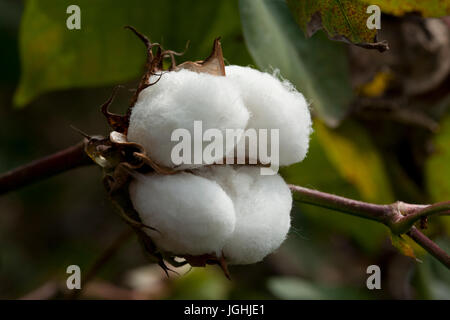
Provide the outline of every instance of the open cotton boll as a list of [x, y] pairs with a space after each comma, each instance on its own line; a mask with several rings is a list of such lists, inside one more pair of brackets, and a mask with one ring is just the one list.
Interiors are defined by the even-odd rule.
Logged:
[[[269, 129], [279, 129], [279, 165], [285, 166], [302, 161], [305, 157], [307, 153], [309, 144], [309, 137], [312, 131], [312, 124], [310, 112], [306, 101], [303, 95], [296, 90], [288, 81], [281, 81], [273, 75], [261, 72], [255, 69], [233, 65], [226, 67], [226, 73], [227, 77], [241, 92], [245, 106], [247, 107], [251, 115], [248, 123], [247, 128], [262, 129], [268, 129], [268, 137], [270, 137]], [[270, 156], [270, 142], [268, 148]]]
[[233, 233], [226, 242], [223, 249], [224, 256], [229, 264], [249, 264], [258, 262], [278, 248], [285, 239], [290, 227], [290, 213], [292, 205], [292, 195], [287, 185], [279, 175], [260, 175], [260, 168], [247, 166], [236, 167], [226, 166], [218, 166], [199, 169], [199, 174], [219, 183], [232, 200], [236, 214], [236, 225]]
[[218, 184], [213, 181], [188, 173], [181, 173], [173, 175], [139, 175], [130, 185], [129, 191], [131, 200], [143, 223], [158, 230], [154, 231], [146, 229], [146, 231], [160, 249], [179, 255], [191, 255], [214, 254], [221, 256], [222, 248], [225, 242], [231, 235], [235, 227], [235, 213], [232, 201]]
[[[128, 140], [141, 144], [153, 160], [159, 164], [168, 167], [176, 167], [171, 158], [172, 148], [180, 142], [171, 140], [171, 136], [175, 129], [187, 129], [191, 136], [191, 163], [194, 163], [194, 121], [202, 121], [202, 128], [203, 132], [209, 129], [219, 129], [224, 137], [226, 129], [244, 129], [248, 123], [249, 114], [237, 89], [230, 83], [226, 77], [194, 72], [186, 70], [181, 70], [164, 73], [156, 84], [145, 89], [140, 93], [137, 101], [132, 110], [128, 131]], [[234, 149], [234, 144], [228, 149], [224, 150], [224, 155], [218, 154], [211, 162], [222, 159], [226, 154]], [[176, 169], [194, 168], [198, 165], [181, 165]], [[203, 149], [209, 142], [204, 142]], [[202, 142], [201, 135], [198, 141]]]

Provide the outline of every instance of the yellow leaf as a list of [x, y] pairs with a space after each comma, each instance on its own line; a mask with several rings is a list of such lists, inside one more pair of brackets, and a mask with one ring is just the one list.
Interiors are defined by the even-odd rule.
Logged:
[[355, 185], [364, 200], [372, 202], [387, 203], [393, 201], [392, 191], [384, 165], [380, 156], [363, 127], [354, 122], [347, 121], [336, 129], [330, 129], [320, 122], [316, 122], [315, 130], [319, 141], [323, 147], [328, 157], [343, 178]]
[[387, 13], [398, 16], [402, 16], [407, 13], [417, 12], [426, 17], [438, 17], [445, 16], [450, 14], [450, 0], [382, 0], [361, 0], [368, 5], [378, 5], [384, 13]]
[[391, 233], [390, 236], [391, 242], [394, 247], [401, 253], [406, 256], [407, 256], [416, 260], [418, 260], [416, 253], [419, 255], [423, 255], [424, 252], [422, 248], [419, 246], [411, 239], [402, 235], [395, 235]]
[[392, 80], [393, 76], [390, 72], [386, 72], [382, 71], [383, 72], [378, 72], [371, 81], [363, 85], [359, 90], [362, 95], [369, 97], [381, 97], [388, 87], [391, 80]]

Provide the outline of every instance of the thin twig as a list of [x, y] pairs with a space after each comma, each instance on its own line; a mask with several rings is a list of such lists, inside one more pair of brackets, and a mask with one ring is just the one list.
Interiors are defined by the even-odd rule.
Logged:
[[[88, 284], [97, 274], [102, 268], [118, 251], [131, 237], [134, 233], [133, 229], [129, 228], [121, 233], [105, 251], [98, 257], [82, 279], [82, 288], [85, 288]], [[81, 293], [82, 289], [80, 290], [74, 290], [71, 298], [76, 299], [79, 295]]]
[[92, 160], [87, 156], [84, 150], [86, 141], [86, 140], [78, 144], [46, 157], [32, 162], [26, 165], [19, 167], [4, 174], [0, 175], [0, 195], [17, 189], [29, 185], [33, 183], [61, 173], [77, 167], [93, 164]]
[[450, 269], [450, 256], [443, 250], [434, 242], [427, 237], [415, 227], [413, 226], [407, 234], [410, 237], [423, 248], [429, 253], [442, 263], [448, 268]]
[[424, 206], [415, 212], [412, 213], [406, 216], [404, 220], [406, 221], [409, 220], [414, 222], [418, 220], [423, 217], [427, 217], [434, 214], [445, 215], [450, 214], [450, 201], [445, 201], [447, 202], [442, 202], [427, 206]]

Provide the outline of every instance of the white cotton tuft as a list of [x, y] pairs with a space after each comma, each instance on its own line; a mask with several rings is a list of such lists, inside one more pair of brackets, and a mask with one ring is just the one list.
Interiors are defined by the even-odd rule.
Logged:
[[[176, 167], [171, 158], [172, 148], [180, 142], [171, 140], [172, 132], [177, 129], [187, 129], [191, 136], [191, 165], [180, 165], [177, 169], [193, 168], [201, 165], [193, 165], [194, 159], [193, 146], [194, 132], [194, 121], [202, 121], [202, 128], [203, 132], [210, 128], [220, 130], [225, 137], [225, 129], [244, 129], [248, 123], [249, 114], [243, 103], [240, 93], [229, 81], [226, 77], [194, 72], [186, 70], [181, 70], [164, 73], [156, 84], [145, 89], [140, 93], [137, 101], [132, 110], [128, 132], [128, 140], [142, 145], [152, 159], [159, 164], [168, 167]], [[230, 148], [224, 151], [224, 155], [218, 155], [213, 161], [221, 160], [226, 154], [234, 149], [234, 144]], [[209, 142], [204, 142], [203, 149]], [[154, 76], [152, 80], [156, 80]]]
[[191, 255], [214, 254], [221, 256], [223, 245], [235, 229], [235, 213], [232, 201], [218, 184], [213, 181], [188, 173], [181, 173], [173, 175], [140, 175], [130, 185], [130, 198], [143, 223], [159, 231], [145, 230], [161, 250], [180, 255]]
[[236, 225], [233, 233], [226, 242], [223, 249], [224, 256], [229, 264], [250, 264], [258, 262], [278, 248], [285, 239], [290, 228], [290, 213], [292, 205], [292, 195], [287, 185], [279, 175], [260, 175], [260, 168], [247, 166], [236, 167], [226, 166], [217, 166], [199, 169], [199, 174], [218, 183], [225, 191], [232, 200], [236, 214]]
[[[306, 101], [303, 95], [296, 90], [293, 85], [286, 80], [281, 81], [276, 77], [270, 74], [261, 72], [252, 68], [233, 65], [226, 67], [226, 76], [240, 91], [245, 105], [250, 113], [250, 118], [248, 122], [247, 128], [262, 129], [279, 129], [279, 165], [285, 166], [302, 161], [305, 157], [307, 153], [309, 144], [309, 138], [312, 131], [312, 124], [310, 112]], [[268, 148], [270, 156], [270, 142]], [[270, 137], [269, 131], [267, 136]]]

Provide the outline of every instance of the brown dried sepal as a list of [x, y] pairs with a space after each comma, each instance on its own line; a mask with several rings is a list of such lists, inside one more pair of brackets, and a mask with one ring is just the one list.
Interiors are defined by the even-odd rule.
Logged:
[[109, 108], [113, 101], [116, 95], [117, 91], [120, 86], [116, 86], [113, 90], [112, 94], [111, 95], [108, 99], [101, 107], [101, 111], [105, 116], [107, 119], [108, 124], [110, 125], [113, 130], [126, 134], [129, 126], [129, 115], [128, 113], [124, 116], [116, 114], [109, 112]]
[[131, 150], [134, 162], [130, 164], [133, 169], [138, 169], [145, 165], [146, 165], [153, 169], [157, 173], [166, 175], [173, 174], [177, 172], [170, 168], [159, 165], [150, 158], [146, 153], [143, 147], [139, 144], [132, 142], [128, 142], [126, 135], [115, 131], [110, 132], [110, 139], [111, 143], [121, 150]]
[[[144, 165], [141, 160], [129, 162], [123, 161], [125, 158], [129, 158], [129, 153], [133, 153], [143, 148], [136, 144], [130, 143], [125, 141], [121, 141], [123, 135], [117, 132], [113, 132], [109, 140], [104, 139], [104, 148], [100, 148], [108, 151], [108, 155], [102, 154], [96, 155], [104, 158], [108, 161], [107, 157], [111, 156], [115, 159], [119, 159], [123, 160], [113, 168], [109, 166], [103, 167], [104, 171], [103, 183], [107, 192], [109, 198], [118, 211], [123, 220], [131, 227], [136, 234], [141, 245], [146, 255], [153, 262], [157, 262], [166, 273], [171, 270], [165, 265], [162, 253], [158, 249], [154, 242], [143, 229], [153, 230], [151, 231], [160, 232], [156, 229], [147, 225], [142, 222], [129, 197], [129, 185], [132, 180], [135, 169], [136, 170], [142, 169]], [[98, 150], [101, 145], [91, 145]], [[100, 144], [96, 140], [95, 144]]]
[[220, 41], [220, 37], [215, 39], [212, 51], [210, 55], [205, 60], [201, 61], [194, 62], [188, 61], [181, 64], [175, 67], [174, 70], [185, 69], [196, 72], [201, 73], [206, 73], [218, 76], [226, 76], [225, 67], [222, 49]]
[[223, 254], [219, 258], [214, 254], [206, 254], [198, 256], [194, 256], [188, 255], [182, 256], [191, 266], [196, 267], [204, 267], [207, 265], [218, 265], [222, 270], [225, 276], [230, 280], [231, 280], [230, 274], [229, 272], [227, 263]]
[[[164, 74], [164, 72], [185, 69], [201, 73], [206, 73], [218, 76], [225, 76], [225, 67], [222, 49], [220, 42], [220, 38], [216, 38], [214, 41], [212, 52], [205, 60], [193, 62], [187, 61], [179, 65], [176, 64], [175, 56], [182, 56], [184, 52], [179, 53], [172, 50], [166, 50], [158, 43], [153, 43], [144, 35], [131, 26], [124, 27], [132, 31], [144, 44], [146, 48], [146, 62], [144, 75], [142, 76], [137, 88], [131, 99], [126, 115], [120, 115], [109, 112], [109, 108], [113, 101], [118, 88], [117, 86], [108, 100], [101, 106], [101, 110], [107, 119], [109, 125], [116, 131], [127, 135], [130, 119], [131, 111], [135, 104], [141, 91], [148, 87], [156, 84]], [[171, 62], [170, 67], [164, 70], [164, 59], [169, 58]], [[158, 77], [151, 83], [152, 76]], [[157, 48], [155, 53], [153, 48]]]
[[219, 258], [212, 254], [208, 254], [199, 256], [179, 256], [186, 261], [179, 262], [175, 260], [176, 255], [168, 252], [160, 251], [152, 239], [145, 231], [145, 229], [151, 230], [155, 232], [160, 232], [151, 226], [145, 225], [141, 220], [130, 199], [128, 191], [130, 182], [135, 174], [151, 172], [154, 171], [160, 174], [173, 174], [177, 172], [169, 168], [162, 167], [156, 164], [147, 156], [143, 147], [137, 143], [129, 142], [124, 134], [116, 131], [111, 131], [109, 138], [97, 137], [90, 137], [86, 146], [86, 153], [98, 164], [102, 167], [104, 172], [103, 183], [110, 199], [125, 222], [134, 230], [145, 253], [149, 257], [151, 261], [156, 263], [165, 271], [168, 276], [169, 271], [175, 272], [168, 267], [166, 262], [175, 267], [181, 266], [187, 263], [194, 267], [210, 265], [219, 265], [227, 278], [230, 279], [230, 276], [225, 259], [223, 255]]
[[[145, 71], [131, 100], [126, 115], [113, 114], [109, 110], [119, 87], [115, 87], [111, 95], [105, 103], [101, 106], [101, 110], [113, 130], [107, 139], [103, 139], [92, 141], [86, 151], [92, 159], [104, 169], [104, 177], [103, 182], [111, 200], [116, 206], [125, 222], [131, 226], [136, 233], [143, 249], [153, 262], [157, 263], [168, 275], [168, 271], [174, 271], [167, 267], [165, 261], [176, 267], [188, 263], [193, 267], [211, 265], [219, 265], [227, 278], [230, 279], [227, 264], [223, 255], [219, 258], [212, 254], [197, 256], [181, 256], [186, 260], [178, 263], [173, 254], [159, 250], [152, 239], [144, 230], [146, 228], [158, 232], [155, 228], [143, 224], [133, 206], [129, 197], [128, 188], [135, 172], [143, 173], [154, 172], [165, 175], [178, 173], [172, 169], [161, 166], [156, 163], [149, 157], [144, 149], [140, 144], [128, 141], [127, 136], [131, 112], [141, 91], [156, 84], [165, 72], [184, 69], [200, 73], [206, 73], [217, 76], [225, 76], [225, 67], [220, 38], [215, 38], [211, 54], [203, 61], [186, 61], [178, 66], [174, 57], [184, 54], [169, 50], [164, 50], [159, 43], [153, 43], [144, 35], [137, 31], [134, 27], [126, 26], [143, 42], [146, 48], [146, 60]], [[164, 61], [167, 57], [171, 60], [170, 67], [164, 70]]]

